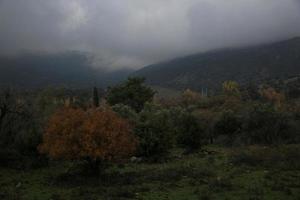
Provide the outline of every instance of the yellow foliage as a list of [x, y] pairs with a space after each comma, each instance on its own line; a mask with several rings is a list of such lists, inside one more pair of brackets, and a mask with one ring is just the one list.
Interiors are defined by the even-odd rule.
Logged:
[[233, 81], [225, 81], [222, 86], [223, 92], [226, 94], [232, 95], [236, 95], [240, 93], [239, 86], [239, 84], [237, 82]]

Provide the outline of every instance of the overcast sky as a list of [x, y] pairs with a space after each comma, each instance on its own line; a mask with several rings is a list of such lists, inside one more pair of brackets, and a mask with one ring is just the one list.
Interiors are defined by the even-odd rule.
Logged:
[[300, 36], [300, 0], [0, 0], [0, 54], [7, 54], [16, 53], [24, 51], [34, 51], [59, 52], [69, 50], [75, 50], [91, 52], [103, 60], [102, 64], [112, 69], [123, 67], [131, 67], [136, 68], [159, 61], [197, 52], [201, 52], [218, 48], [255, 44], [293, 37]]

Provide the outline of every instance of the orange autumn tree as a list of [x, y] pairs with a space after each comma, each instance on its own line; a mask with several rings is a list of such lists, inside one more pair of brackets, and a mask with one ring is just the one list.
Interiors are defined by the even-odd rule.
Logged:
[[190, 105], [195, 104], [201, 100], [201, 94], [197, 92], [193, 91], [189, 89], [186, 89], [182, 94], [181, 99], [182, 97], [182, 103], [187, 106]]
[[52, 115], [49, 121], [43, 137], [43, 142], [39, 147], [40, 153], [48, 154], [50, 158], [55, 159], [78, 160], [87, 160], [90, 164], [97, 165], [101, 161], [118, 161], [128, 157], [136, 150], [137, 141], [132, 132], [132, 128], [128, 122], [120, 117], [109, 108], [95, 109], [85, 111], [81, 109], [71, 108], [63, 108]]
[[276, 91], [273, 87], [265, 87], [261, 89], [260, 90], [259, 92], [262, 97], [268, 101], [272, 103], [278, 108], [280, 108], [281, 107], [283, 102], [284, 102], [285, 98], [284, 94]]

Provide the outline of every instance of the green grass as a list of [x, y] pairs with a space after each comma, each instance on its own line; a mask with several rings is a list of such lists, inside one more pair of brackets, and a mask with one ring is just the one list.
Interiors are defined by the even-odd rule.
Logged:
[[262, 199], [267, 200], [300, 199], [300, 169], [293, 167], [277, 165], [273, 159], [273, 165], [267, 165], [261, 164], [254, 167], [242, 162], [236, 163], [231, 162], [232, 150], [218, 147], [206, 147], [209, 153], [198, 153], [190, 155], [181, 155], [179, 150], [174, 151], [168, 161], [161, 163], [142, 163], [136, 164], [132, 163], [108, 168], [102, 176], [98, 177], [88, 177], [75, 173], [66, 173], [69, 168], [69, 163], [53, 163], [48, 167], [23, 171], [4, 168], [0, 168], [0, 200], [27, 200], [94, 200], [140, 199], [147, 200], [162, 200], [166, 199], [175, 200], [197, 200], [224, 199], [233, 200], [237, 199], [254, 200], [258, 200]]

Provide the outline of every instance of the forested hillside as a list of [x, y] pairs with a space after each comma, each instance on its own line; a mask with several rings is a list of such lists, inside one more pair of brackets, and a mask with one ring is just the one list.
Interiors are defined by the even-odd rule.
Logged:
[[225, 80], [234, 80], [242, 84], [253, 82], [257, 83], [276, 78], [285, 79], [300, 73], [300, 38], [295, 38], [289, 40], [265, 45], [243, 48], [226, 49], [204, 53], [196, 54], [149, 66], [148, 66], [138, 71], [133, 75], [145, 76], [150, 84], [169, 88], [182, 89], [191, 88], [199, 91], [203, 87], [215, 89]]

